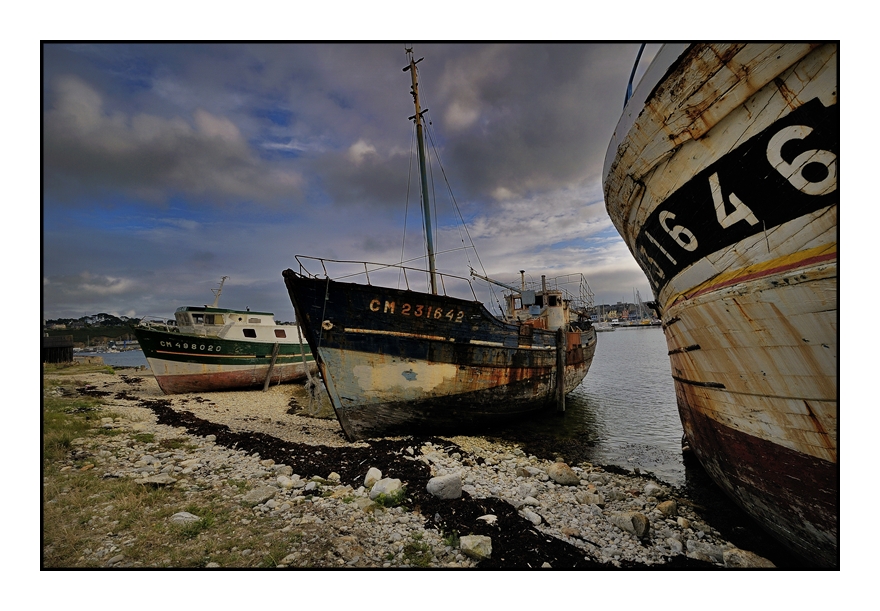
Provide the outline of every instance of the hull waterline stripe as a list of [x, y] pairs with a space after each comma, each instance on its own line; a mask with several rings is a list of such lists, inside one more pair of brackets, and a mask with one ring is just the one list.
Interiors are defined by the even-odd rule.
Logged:
[[419, 339], [423, 339], [454, 342], [455, 338], [450, 338], [439, 336], [391, 331], [353, 328], [346, 328], [345, 331], [347, 332], [364, 334], [381, 335], [401, 337], [409, 337]]
[[[183, 356], [196, 356], [203, 357], [208, 355], [198, 353], [169, 351], [165, 350], [155, 350], [155, 354], [163, 354]], [[215, 353], [210, 355], [211, 358], [238, 358], [243, 359], [252, 358], [256, 358], [256, 354], [246, 355], [241, 355], [217, 354]]]
[[[180, 356], [216, 358], [237, 359], [271, 358], [271, 354], [258, 356], [254, 354], [223, 354], [213, 353], [209, 354], [185, 352], [179, 352], [163, 350], [154, 350], [155, 354], [175, 355]], [[292, 359], [298, 361], [302, 360], [301, 355], [278, 355], [276, 361]], [[307, 360], [310, 360], [310, 355], [306, 354]]]
[[[674, 304], [683, 299], [693, 299], [703, 294], [740, 283], [758, 279], [796, 269], [834, 260], [838, 257], [835, 244], [833, 252], [827, 252], [827, 246], [776, 259], [772, 261], [749, 267], [730, 273], [717, 276], [713, 279], [694, 288], [692, 293], [684, 292], [677, 295], [668, 302]], [[816, 250], [823, 251], [823, 254], [812, 255]]]
[[[450, 342], [455, 342], [455, 338], [449, 338], [441, 336], [430, 335], [409, 333], [393, 331], [352, 328], [346, 328], [345, 332], [364, 334], [380, 335], [421, 339]], [[507, 346], [501, 342], [495, 342], [470, 339], [469, 344], [502, 348], [514, 348], [522, 350], [529, 350], [544, 351], [553, 350], [555, 346], [537, 347], [521, 346], [513, 347]]]
[[[474, 345], [479, 345], [504, 348], [509, 347], [500, 342], [492, 342], [472, 339], [468, 342]], [[551, 351], [555, 349], [555, 346], [534, 347], [530, 346], [517, 346], [516, 349], [521, 350], [546, 351]]]

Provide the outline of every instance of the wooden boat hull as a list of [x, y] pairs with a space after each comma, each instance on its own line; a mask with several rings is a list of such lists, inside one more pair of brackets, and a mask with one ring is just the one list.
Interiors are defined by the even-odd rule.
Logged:
[[665, 331], [682, 424], [693, 451], [718, 485], [768, 530], [808, 562], [823, 567], [839, 567], [838, 369], [838, 314], [837, 261], [839, 122], [837, 99], [837, 45], [692, 45], [652, 75], [626, 108], [606, 158], [605, 189], [607, 211], [651, 283]]
[[270, 385], [300, 381], [306, 378], [306, 365], [310, 371], [316, 371], [314, 360], [307, 345], [298, 343], [279, 343], [278, 353], [272, 367], [273, 343], [223, 339], [215, 337], [198, 336], [139, 327], [132, 328], [162, 391], [167, 394], [219, 391], [260, 387], [264, 385], [271, 366], [271, 376]]
[[[499, 422], [555, 407], [558, 387], [556, 333], [504, 323], [488, 312], [482, 304], [444, 296], [312, 278], [287, 270], [283, 276], [304, 334], [314, 354], [340, 424], [349, 440], [426, 431], [436, 434], [481, 429]], [[565, 332], [564, 393], [574, 389], [586, 375], [595, 352], [596, 334], [590, 327], [582, 331]]]

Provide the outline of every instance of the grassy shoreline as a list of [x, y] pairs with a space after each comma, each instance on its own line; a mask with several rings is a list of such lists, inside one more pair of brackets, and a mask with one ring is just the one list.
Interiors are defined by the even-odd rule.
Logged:
[[[254, 520], [245, 529], [234, 527], [241, 519], [254, 516], [249, 508], [233, 500], [246, 482], [231, 481], [215, 489], [194, 490], [177, 487], [153, 487], [136, 483], [132, 478], [106, 478], [98, 467], [109, 456], [154, 452], [191, 452], [199, 448], [186, 435], [159, 439], [152, 433], [137, 432], [122, 425], [125, 420], [105, 398], [57, 391], [86, 385], [81, 376], [96, 373], [115, 374], [109, 366], [87, 365], [45, 366], [43, 380], [42, 439], [42, 550], [41, 565], [43, 569], [124, 567], [199, 568], [214, 562], [222, 566], [272, 568], [286, 555], [289, 544], [302, 534], [280, 532], [281, 525], [271, 520]], [[175, 525], [169, 518], [182, 510], [199, 517], [198, 521]], [[51, 380], [44, 374], [55, 374]]]

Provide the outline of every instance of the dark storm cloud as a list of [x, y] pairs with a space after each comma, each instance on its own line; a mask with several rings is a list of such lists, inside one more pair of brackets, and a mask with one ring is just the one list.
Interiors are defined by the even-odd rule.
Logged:
[[[392, 45], [291, 45], [156, 45], [155, 57], [141, 58], [152, 46], [124, 47], [119, 65], [95, 83], [62, 71], [78, 63], [69, 59], [52, 68], [47, 89], [49, 104], [44, 117], [44, 156], [46, 185], [51, 195], [89, 194], [118, 188], [145, 200], [160, 201], [177, 192], [216, 201], [279, 202], [299, 198], [305, 189], [322, 188], [339, 203], [386, 202], [396, 194], [393, 186], [406, 169], [411, 127], [404, 117], [412, 113], [403, 49]], [[562, 183], [581, 181], [597, 171], [603, 154], [594, 141], [606, 141], [612, 130], [618, 107], [602, 97], [622, 98], [627, 70], [602, 68], [610, 63], [619, 68], [630, 62], [636, 45], [425, 45], [421, 79], [427, 98], [441, 156], [465, 196], [484, 201], [555, 188]], [[81, 48], [75, 56], [99, 56], [101, 65], [111, 62], [106, 45]], [[355, 162], [346, 153], [359, 142], [376, 152]]]
[[472, 53], [458, 55], [443, 65], [439, 79], [440, 107], [433, 117], [441, 134], [447, 137], [446, 161], [452, 172], [472, 194], [497, 199], [556, 189], [564, 185], [597, 178], [606, 147], [621, 109], [628, 73], [638, 45], [552, 44], [518, 44], [474, 47]]

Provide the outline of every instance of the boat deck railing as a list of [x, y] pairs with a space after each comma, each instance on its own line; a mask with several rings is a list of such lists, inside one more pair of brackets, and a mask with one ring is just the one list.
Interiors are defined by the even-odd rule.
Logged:
[[[563, 300], [570, 302], [570, 307], [573, 311], [585, 313], [594, 306], [594, 295], [583, 273], [573, 273], [550, 278], [546, 278], [542, 281], [529, 280], [525, 282], [525, 290], [542, 291], [545, 284], [548, 290], [561, 292]], [[521, 290], [514, 291], [508, 290], [504, 294], [520, 293]], [[577, 282], [577, 290], [571, 287]]]
[[171, 332], [176, 333], [181, 331], [175, 322], [169, 322], [168, 320], [158, 316], [152, 316], [148, 315], [143, 317], [138, 321], [137, 326], [139, 326], [155, 330], [161, 330], [167, 332]]
[[[423, 278], [426, 288], [430, 286], [430, 272], [422, 268], [412, 267], [401, 264], [392, 264], [350, 260], [338, 260], [299, 255], [294, 256], [299, 264], [299, 273], [312, 278], [327, 278], [337, 281], [354, 281], [362, 277], [368, 285], [393, 286], [396, 282], [396, 288], [406, 290], [423, 290], [412, 288], [411, 283], [419, 283]], [[479, 301], [471, 280], [464, 277], [437, 271], [435, 274], [437, 278], [438, 293], [447, 296], [456, 296], [449, 291], [463, 292], [463, 285], [466, 284], [475, 301]], [[320, 271], [316, 270], [320, 265]]]

